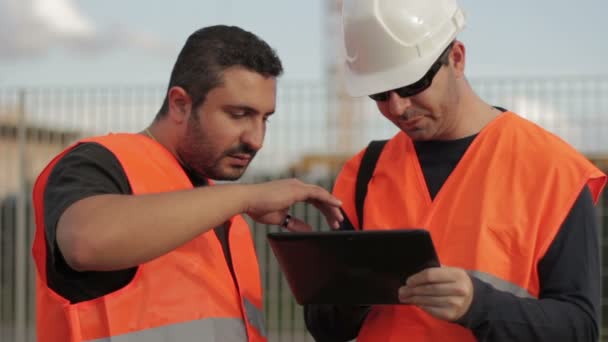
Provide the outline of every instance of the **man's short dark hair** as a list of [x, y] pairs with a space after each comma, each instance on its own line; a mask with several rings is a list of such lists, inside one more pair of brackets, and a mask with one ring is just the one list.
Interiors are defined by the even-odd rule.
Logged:
[[[178, 86], [186, 90], [192, 99], [192, 106], [194, 110], [204, 102], [207, 94], [210, 90], [221, 85], [223, 70], [235, 66], [240, 66], [260, 74], [266, 77], [278, 77], [283, 71], [281, 62], [275, 51], [264, 41], [254, 34], [235, 26], [218, 25], [203, 28], [191, 34], [180, 52], [173, 68], [168, 87], [168, 91], [171, 87]], [[156, 119], [164, 117], [168, 111], [168, 92]]]

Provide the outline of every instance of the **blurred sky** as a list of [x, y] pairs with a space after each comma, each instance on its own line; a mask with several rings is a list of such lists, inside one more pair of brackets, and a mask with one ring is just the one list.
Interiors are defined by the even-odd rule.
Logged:
[[[328, 55], [324, 46], [328, 43], [325, 28], [325, 0], [120, 0], [0, 0], [0, 86], [77, 85], [165, 85], [176, 55], [189, 34], [200, 27], [220, 23], [238, 25], [259, 35], [278, 51], [286, 69], [284, 80], [322, 80], [324, 76], [324, 58]], [[608, 8], [607, 0], [519, 0], [503, 1], [481, 0], [460, 0], [467, 14], [468, 25], [461, 37], [467, 47], [467, 68], [469, 76], [524, 76], [608, 74], [608, 39], [604, 36], [608, 31], [608, 22], [605, 18]]]

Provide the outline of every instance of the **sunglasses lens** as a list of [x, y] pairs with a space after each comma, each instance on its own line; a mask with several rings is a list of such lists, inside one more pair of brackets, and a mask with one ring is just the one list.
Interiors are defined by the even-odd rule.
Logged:
[[418, 82], [409, 86], [397, 89], [395, 91], [401, 98], [410, 97], [418, 94], [427, 88], [425, 82]]
[[381, 92], [383, 93], [379, 93], [370, 95], [368, 96], [373, 100], [378, 102], [382, 102], [388, 100], [389, 97], [388, 92]]
[[401, 98], [410, 97], [416, 95], [425, 90], [430, 84], [429, 78], [423, 78], [416, 83], [389, 91], [375, 94], [369, 96], [372, 100], [379, 102], [388, 101], [390, 92], [393, 91], [398, 94]]

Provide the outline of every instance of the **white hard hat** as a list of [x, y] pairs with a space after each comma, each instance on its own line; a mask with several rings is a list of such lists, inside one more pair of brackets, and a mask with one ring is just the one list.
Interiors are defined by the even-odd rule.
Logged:
[[346, 87], [350, 95], [355, 96], [369, 95], [405, 86], [420, 80], [465, 25], [465, 15], [455, 0], [343, 0], [342, 19], [345, 49], [346, 47], [345, 75]]

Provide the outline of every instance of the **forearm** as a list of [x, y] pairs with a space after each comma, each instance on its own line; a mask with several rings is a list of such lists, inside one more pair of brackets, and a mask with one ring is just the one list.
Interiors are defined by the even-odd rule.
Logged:
[[355, 339], [358, 334], [362, 324], [370, 310], [369, 306], [328, 305], [327, 305], [304, 305], [304, 316], [307, 329], [317, 342], [329, 341], [334, 342], [349, 341]]
[[474, 296], [471, 308], [461, 323], [471, 328], [479, 340], [498, 341], [598, 341], [598, 319], [600, 308], [600, 267], [598, 233], [591, 191], [585, 185], [546, 254], [537, 265], [540, 288], [539, 299], [525, 299], [495, 289], [477, 278], [473, 278], [474, 288]]
[[589, 304], [585, 303], [586, 299], [575, 294], [569, 295], [563, 294], [558, 298], [544, 298], [540, 299], [520, 298], [510, 293], [500, 291], [485, 283], [480, 280], [473, 278], [475, 295], [472, 306], [467, 314], [458, 323], [472, 330], [479, 341], [587, 341], [596, 341], [598, 337], [598, 331], [597, 318], [593, 312], [588, 310]]
[[59, 219], [57, 231], [57, 243], [70, 266], [81, 271], [89, 270], [104, 271], [115, 270], [133, 267], [156, 258], [184, 244], [199, 235], [221, 224], [233, 216], [247, 209], [245, 185], [220, 185], [177, 192], [133, 196], [129, 195], [99, 195], [83, 199], [70, 206]]

